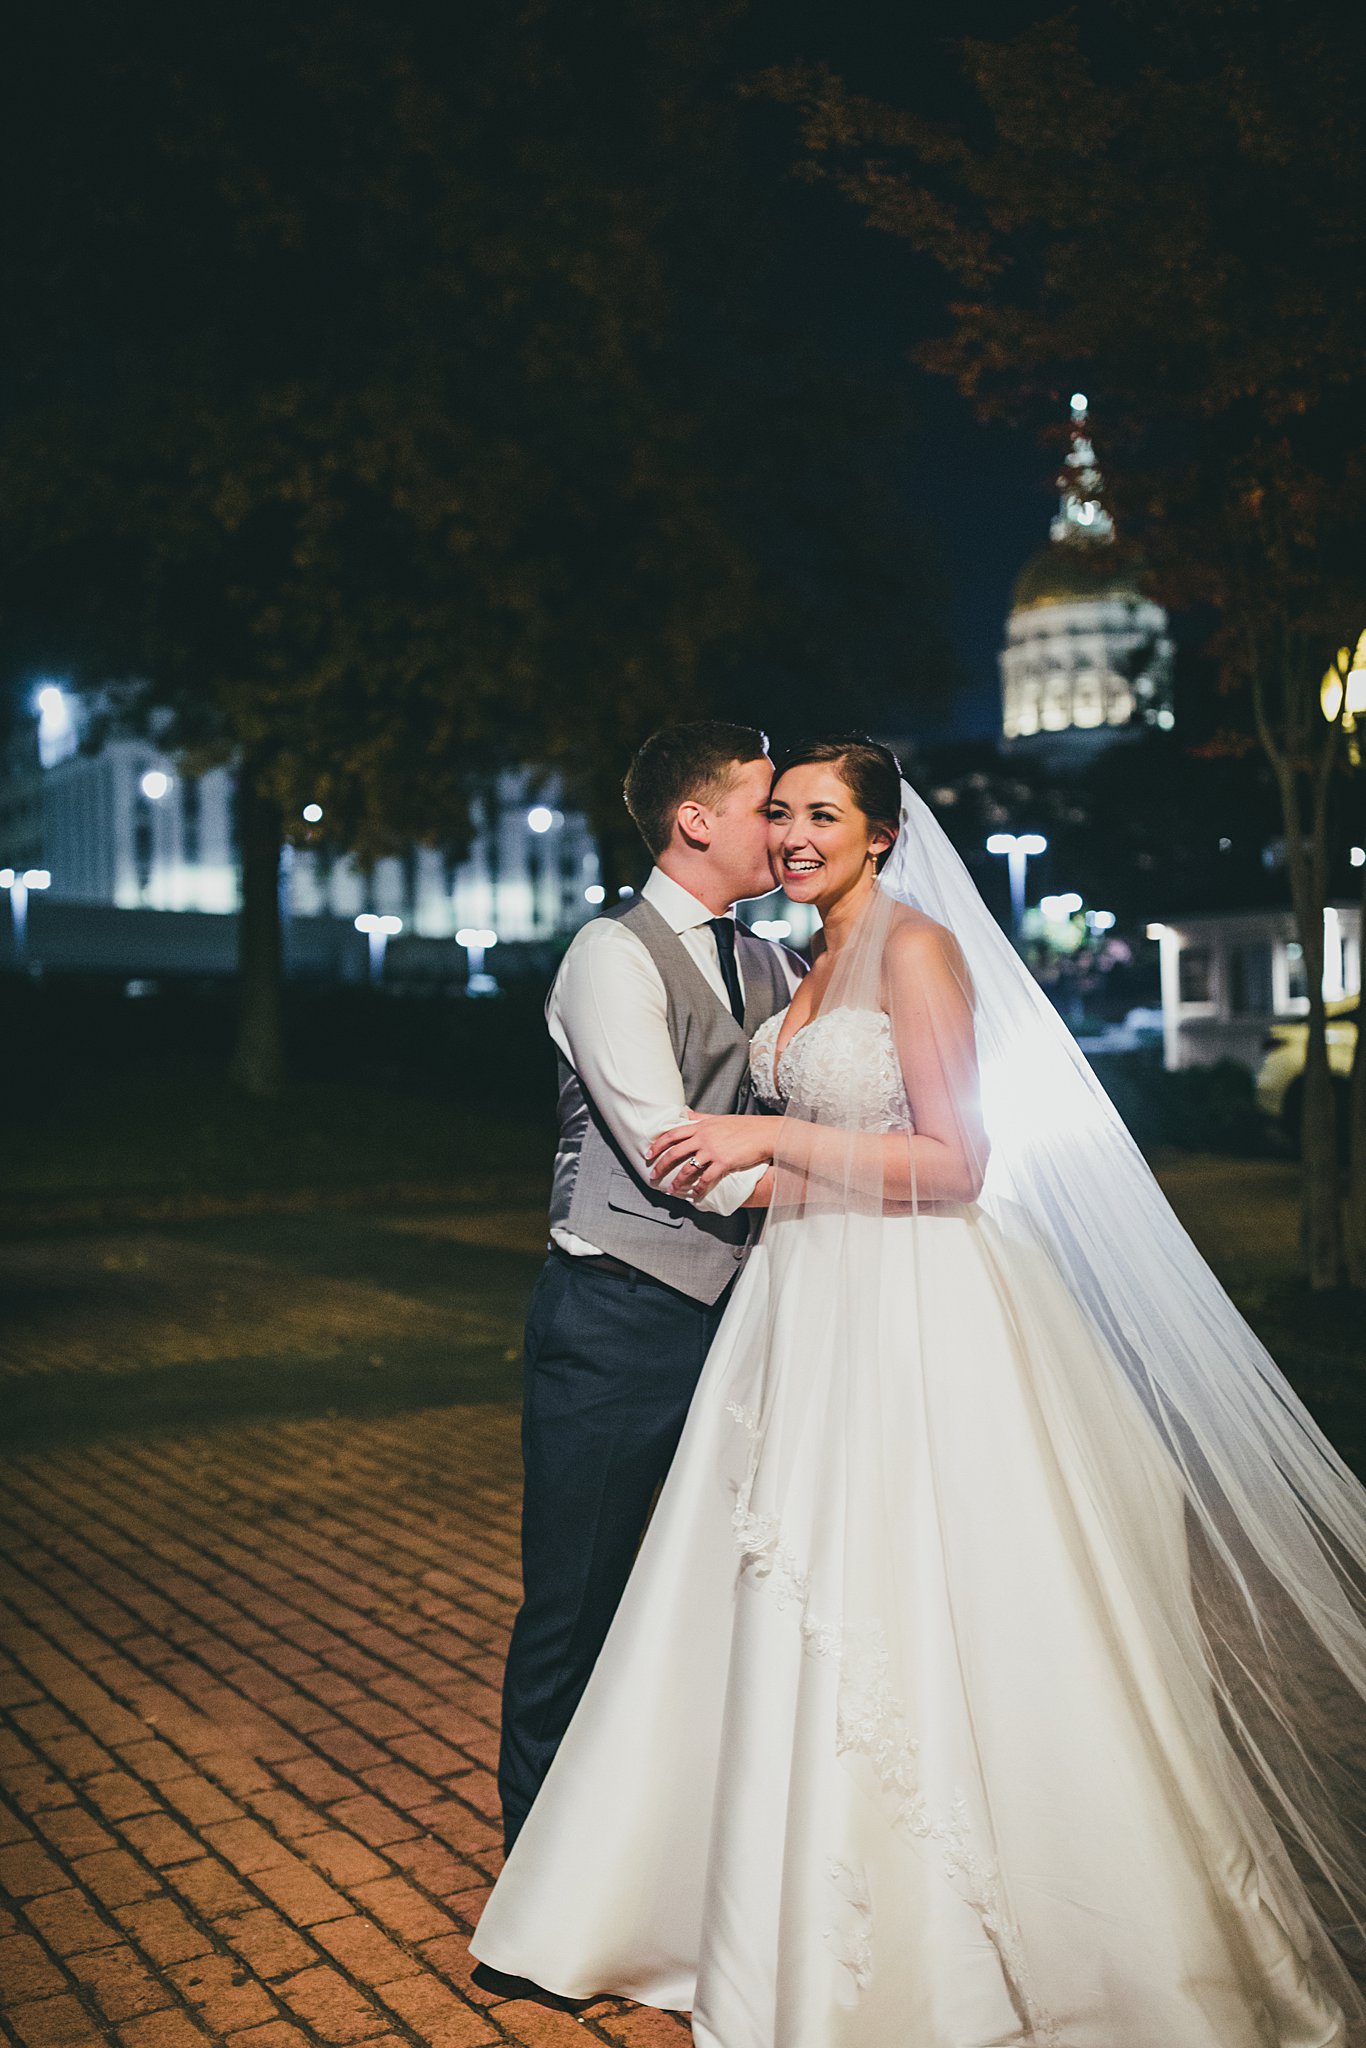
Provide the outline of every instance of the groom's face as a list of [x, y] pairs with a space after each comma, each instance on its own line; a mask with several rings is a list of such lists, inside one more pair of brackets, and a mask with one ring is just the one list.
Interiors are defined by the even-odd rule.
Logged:
[[711, 810], [710, 858], [725, 881], [732, 902], [768, 894], [775, 886], [770, 864], [768, 803], [773, 773], [772, 763], [767, 756], [735, 765], [734, 780], [724, 796]]

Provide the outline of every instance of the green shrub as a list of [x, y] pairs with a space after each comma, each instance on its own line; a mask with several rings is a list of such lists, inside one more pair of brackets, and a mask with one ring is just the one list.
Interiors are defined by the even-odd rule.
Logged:
[[1166, 1146], [1245, 1157], [1265, 1155], [1269, 1148], [1266, 1123], [1256, 1104], [1253, 1071], [1235, 1060], [1225, 1059], [1211, 1065], [1167, 1073], [1156, 1051], [1098, 1056], [1091, 1064], [1138, 1144], [1147, 1152]]

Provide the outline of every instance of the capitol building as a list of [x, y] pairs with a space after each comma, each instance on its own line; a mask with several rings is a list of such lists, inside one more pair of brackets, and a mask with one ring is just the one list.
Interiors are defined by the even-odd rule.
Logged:
[[1056, 766], [1081, 765], [1106, 745], [1149, 729], [1172, 728], [1172, 647], [1166, 611], [1142, 592], [1133, 564], [1117, 554], [1113, 522], [1102, 502], [1102, 481], [1090, 439], [1086, 397], [1078, 392], [1071, 400], [1071, 445], [1059, 483], [1061, 498], [1047, 546], [1027, 563], [1016, 580], [1000, 661], [1003, 735], [1008, 751], [1029, 751]]

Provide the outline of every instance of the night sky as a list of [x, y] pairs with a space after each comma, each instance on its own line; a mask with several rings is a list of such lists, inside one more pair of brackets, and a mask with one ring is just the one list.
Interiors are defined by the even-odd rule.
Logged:
[[[981, 425], [948, 381], [922, 373], [907, 361], [913, 346], [947, 328], [939, 275], [899, 240], [866, 226], [855, 208], [831, 191], [792, 181], [782, 203], [790, 234], [783, 265], [794, 305], [823, 325], [838, 356], [907, 378], [917, 425], [894, 457], [896, 490], [925, 538], [962, 682], [951, 704], [915, 722], [915, 737], [925, 742], [999, 736], [998, 654], [1014, 578], [1027, 559], [1045, 544], [1057, 497], [1052, 480], [1058, 460], [1033, 431]], [[946, 11], [833, 0], [787, 0], [756, 8], [749, 35], [758, 62], [825, 61], [854, 90], [935, 115], [968, 114], [969, 103], [949, 37], [1009, 35], [1046, 11], [1026, 0], [969, 0]], [[755, 147], [780, 179], [795, 151], [795, 124], [786, 110], [758, 111]], [[1093, 418], [1104, 462], [1104, 394], [1092, 392]]]

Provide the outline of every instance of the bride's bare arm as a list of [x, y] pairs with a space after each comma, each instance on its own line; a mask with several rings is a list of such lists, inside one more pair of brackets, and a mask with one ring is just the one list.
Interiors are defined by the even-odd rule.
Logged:
[[980, 1192], [989, 1150], [982, 1124], [970, 985], [958, 946], [947, 931], [926, 919], [907, 923], [889, 937], [884, 968], [884, 996], [914, 1127], [914, 1133], [855, 1132], [786, 1116], [775, 1135], [775, 1165], [836, 1189], [876, 1194], [892, 1206], [974, 1201]]
[[[683, 1168], [674, 1192], [692, 1195], [738, 1165], [771, 1161], [775, 1168], [801, 1174], [817, 1188], [876, 1196], [892, 1206], [970, 1202], [980, 1193], [988, 1149], [981, 1121], [971, 994], [960, 952], [950, 934], [928, 920], [909, 921], [888, 939], [883, 992], [915, 1128], [913, 1133], [858, 1132], [795, 1117], [701, 1117], [656, 1138], [650, 1152], [654, 1179], [660, 1181]], [[768, 1206], [773, 1176], [767, 1174], [751, 1198], [751, 1206]], [[690, 1178], [684, 1163], [695, 1155], [703, 1170]]]

